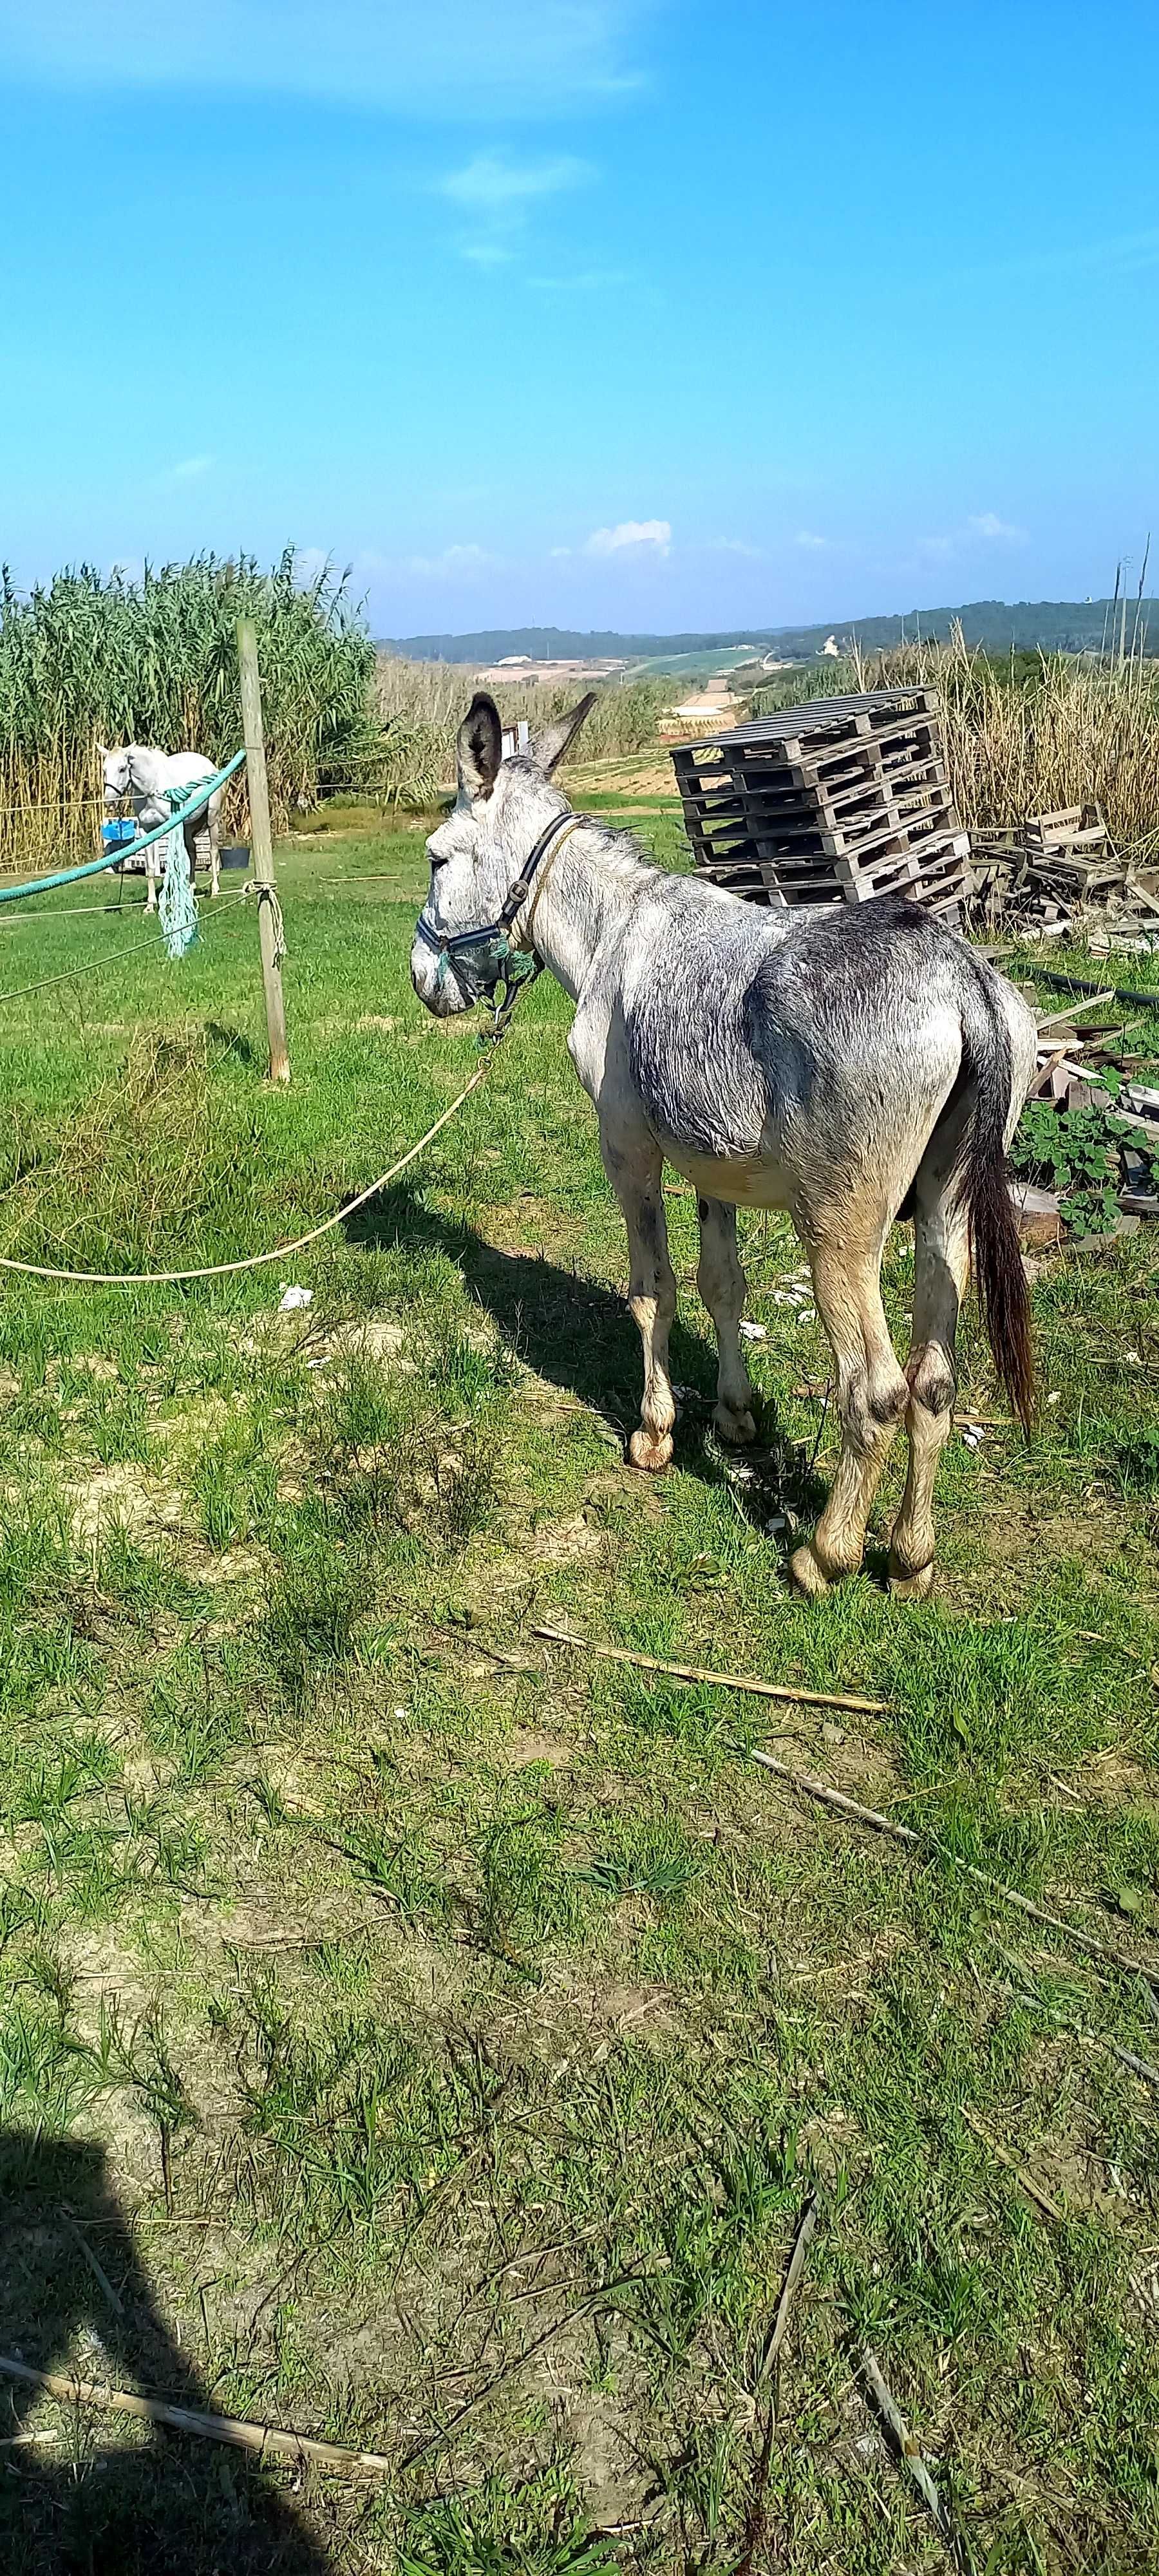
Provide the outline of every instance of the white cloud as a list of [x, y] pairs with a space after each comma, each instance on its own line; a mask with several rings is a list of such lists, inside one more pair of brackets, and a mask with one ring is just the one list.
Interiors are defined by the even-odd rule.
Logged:
[[480, 154], [458, 171], [448, 174], [439, 184], [441, 193], [476, 213], [493, 214], [524, 206], [529, 202], [577, 186], [592, 175], [590, 165], [573, 156], [560, 156], [544, 162], [517, 164], [495, 154]]
[[543, 5], [543, 0], [492, 0], [485, 11], [472, 0], [424, 0], [421, 9], [387, 5], [385, 0], [303, 0], [203, 0], [196, 9], [157, 4], [157, 0], [39, 0], [36, 9], [0, 10], [0, 66], [38, 81], [123, 96], [127, 90], [285, 93], [428, 120], [568, 112], [580, 105], [611, 103], [641, 83], [631, 54], [656, 9], [656, 0], [572, 0], [572, 5]]
[[979, 540], [1020, 545], [1027, 541], [1027, 530], [1002, 520], [993, 510], [968, 516], [962, 525], [950, 533], [931, 536], [918, 540], [914, 551], [920, 559], [933, 562], [944, 561], [964, 552], [970, 552]]
[[168, 486], [184, 484], [200, 480], [212, 470], [215, 460], [211, 454], [199, 454], [179, 461], [163, 471], [157, 479], [161, 483]]
[[653, 549], [659, 556], [667, 556], [671, 549], [672, 527], [667, 520], [654, 519], [640, 522], [630, 521], [593, 531], [585, 543], [588, 554], [605, 557], [623, 550], [636, 549]]
[[498, 153], [483, 153], [438, 181], [438, 192], [475, 219], [477, 232], [457, 245], [462, 256], [477, 265], [492, 266], [511, 262], [533, 206], [584, 183], [594, 175], [589, 164], [569, 154], [532, 162], [515, 161]]
[[824, 536], [806, 528], [797, 531], [794, 542], [797, 546], [808, 551], [820, 551], [828, 549], [830, 541]]
[[709, 541], [709, 551], [729, 553], [742, 558], [757, 560], [762, 558], [762, 550], [745, 541], [725, 537]]
[[968, 518], [967, 526], [970, 531], [986, 539], [1024, 542], [1027, 533], [1024, 529], [1005, 522], [994, 512], [988, 511]]
[[439, 580], [467, 575], [495, 567], [498, 559], [476, 543], [457, 543], [448, 545], [435, 557], [413, 556], [408, 559], [405, 569], [417, 577]]
[[570, 275], [539, 274], [528, 276], [525, 282], [528, 287], [549, 293], [596, 292], [607, 292], [619, 289], [633, 283], [632, 271], [591, 269]]

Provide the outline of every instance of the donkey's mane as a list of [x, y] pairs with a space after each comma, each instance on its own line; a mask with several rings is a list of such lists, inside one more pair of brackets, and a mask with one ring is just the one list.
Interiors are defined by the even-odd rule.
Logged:
[[643, 875], [655, 877], [663, 873], [651, 858], [645, 846], [630, 828], [610, 825], [604, 818], [577, 811], [577, 819], [596, 845], [594, 853], [603, 867], [622, 882], [631, 882]]

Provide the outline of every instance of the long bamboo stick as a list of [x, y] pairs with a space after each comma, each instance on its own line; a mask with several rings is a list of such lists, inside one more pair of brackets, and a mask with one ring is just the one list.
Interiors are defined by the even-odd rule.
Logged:
[[751, 1693], [785, 1703], [830, 1708], [858, 1714], [888, 1715], [888, 1704], [871, 1699], [813, 1691], [805, 1687], [773, 1684], [758, 1677], [736, 1675], [662, 1661], [638, 1652], [596, 1642], [546, 1626], [532, 1626], [531, 1634], [584, 1653], [687, 1682]]
[[37, 2389], [63, 2402], [158, 2424], [200, 2439], [215, 2441], [256, 2454], [309, 2460], [347, 2473], [393, 2474], [397, 2463], [375, 2453], [356, 2451], [272, 2426], [182, 2407], [117, 2388], [105, 2387], [73, 2377], [39, 2371], [10, 2356], [0, 2355], [0, 2375]]

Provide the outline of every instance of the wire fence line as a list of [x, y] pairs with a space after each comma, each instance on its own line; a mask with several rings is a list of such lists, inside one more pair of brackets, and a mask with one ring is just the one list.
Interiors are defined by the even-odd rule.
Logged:
[[[132, 938], [121, 942], [106, 956], [87, 959], [57, 973], [0, 993], [0, 1006], [12, 1001], [63, 983], [75, 982], [89, 975], [103, 972], [129, 951], [152, 945], [166, 937], [165, 932], [159, 927], [153, 930], [134, 933]], [[230, 909], [249, 898], [249, 886], [224, 899], [224, 905]], [[199, 927], [216, 926], [220, 915], [202, 913]]]

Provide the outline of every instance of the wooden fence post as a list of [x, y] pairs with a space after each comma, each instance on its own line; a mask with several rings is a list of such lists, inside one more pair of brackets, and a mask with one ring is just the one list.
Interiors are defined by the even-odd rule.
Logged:
[[261, 892], [263, 887], [274, 888], [273, 856], [255, 625], [244, 618], [237, 625], [242, 714], [251, 828], [252, 878], [258, 893], [258, 924], [269, 1046], [269, 1079], [288, 1083], [290, 1072], [278, 937], [280, 919], [275, 900]]

